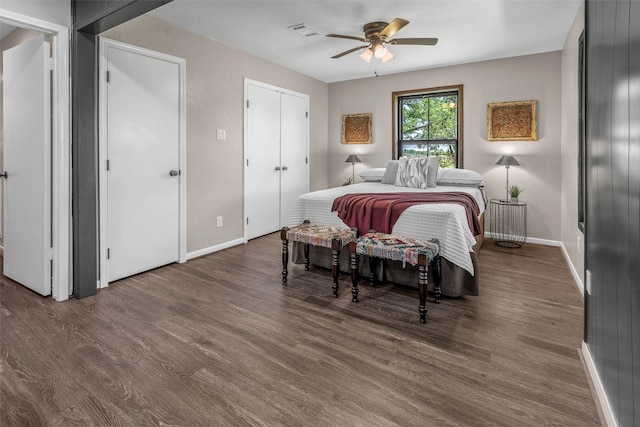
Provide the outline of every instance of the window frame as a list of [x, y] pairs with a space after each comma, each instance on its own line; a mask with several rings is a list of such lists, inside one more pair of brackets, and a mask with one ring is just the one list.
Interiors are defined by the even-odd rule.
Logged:
[[399, 104], [402, 98], [416, 97], [427, 95], [445, 95], [457, 92], [458, 101], [457, 110], [458, 114], [457, 133], [456, 168], [463, 168], [463, 84], [458, 85], [444, 86], [430, 88], [416, 89], [392, 92], [392, 107], [393, 111], [392, 118], [392, 159], [398, 159], [402, 155], [401, 134], [402, 125], [399, 122], [401, 115], [399, 109]]

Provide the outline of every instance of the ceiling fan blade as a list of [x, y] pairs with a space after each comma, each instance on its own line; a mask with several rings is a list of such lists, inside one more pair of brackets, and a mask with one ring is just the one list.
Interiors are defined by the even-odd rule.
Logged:
[[326, 37], [340, 38], [347, 39], [355, 40], [363, 42], [368, 42], [368, 40], [361, 37], [344, 35], [334, 34], [327, 34]]
[[388, 44], [399, 45], [434, 45], [438, 43], [438, 38], [397, 38], [392, 40], [387, 41]]
[[370, 46], [368, 45], [363, 45], [343, 52], [331, 57], [332, 59], [336, 59], [351, 53], [361, 49], [367, 48]]
[[383, 40], [390, 38], [394, 34], [408, 24], [409, 24], [409, 21], [400, 18], [396, 18], [390, 23], [380, 32], [379, 37]]

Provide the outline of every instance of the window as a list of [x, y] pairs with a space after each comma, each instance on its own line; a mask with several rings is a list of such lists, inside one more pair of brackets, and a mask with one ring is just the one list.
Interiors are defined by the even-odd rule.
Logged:
[[462, 167], [462, 85], [449, 87], [418, 90], [393, 93], [394, 107], [394, 158], [405, 156], [441, 156], [440, 167]]

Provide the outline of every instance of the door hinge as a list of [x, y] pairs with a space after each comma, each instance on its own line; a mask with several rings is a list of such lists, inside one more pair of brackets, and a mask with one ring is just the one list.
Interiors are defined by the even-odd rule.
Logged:
[[247, 226], [249, 223], [249, 219], [247, 216], [246, 221]]
[[306, 118], [310, 117], [309, 116], [308, 112], [306, 112], [305, 115]]
[[109, 171], [110, 169], [110, 161], [108, 158], [106, 161], [106, 170]]
[[246, 107], [249, 108], [249, 100], [247, 100]]
[[107, 259], [110, 259], [110, 248], [107, 248]]
[[109, 83], [110, 83], [110, 71], [106, 71], [106, 82]]
[[305, 163], [308, 164], [308, 157], [305, 158]]
[[249, 164], [249, 159], [246, 159], [246, 165], [248, 168]]
[[54, 63], [54, 59], [52, 56], [50, 59], [49, 57], [49, 62], [48, 67], [49, 65], [49, 70], [54, 70], [55, 62]]

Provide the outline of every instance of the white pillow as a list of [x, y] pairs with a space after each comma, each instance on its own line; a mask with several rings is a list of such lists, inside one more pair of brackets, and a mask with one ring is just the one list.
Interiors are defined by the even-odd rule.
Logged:
[[455, 168], [444, 168], [439, 170], [436, 181], [437, 185], [450, 185], [473, 186], [484, 185], [485, 181], [484, 177], [478, 173], [472, 170]]
[[396, 180], [397, 172], [398, 170], [399, 160], [389, 160], [382, 180], [382, 184], [389, 184], [394, 185]]
[[395, 185], [411, 188], [427, 188], [428, 157], [413, 157], [409, 158], [403, 157], [399, 159], [398, 170], [396, 177]]
[[439, 171], [440, 157], [438, 156], [432, 156], [428, 158], [428, 167], [426, 180], [427, 184], [427, 187], [437, 187], [437, 176]]
[[385, 168], [373, 168], [364, 171], [359, 174], [360, 178], [361, 178], [365, 181], [370, 182], [381, 182], [385, 172]]

